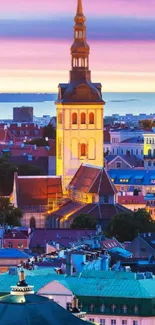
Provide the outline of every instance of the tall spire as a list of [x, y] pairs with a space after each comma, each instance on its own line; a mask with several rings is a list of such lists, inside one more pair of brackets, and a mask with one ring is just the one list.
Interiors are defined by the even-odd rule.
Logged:
[[83, 0], [78, 0], [77, 9], [77, 15], [83, 15], [82, 1]]
[[78, 0], [77, 5], [77, 10], [76, 15], [74, 19], [75, 23], [74, 28], [74, 40], [73, 44], [71, 48], [71, 52], [72, 60], [71, 64], [72, 68], [70, 74], [70, 81], [73, 82], [81, 81], [85, 80], [90, 81], [89, 60], [89, 46], [86, 41], [86, 27], [85, 23], [86, 19], [83, 13], [82, 0]]

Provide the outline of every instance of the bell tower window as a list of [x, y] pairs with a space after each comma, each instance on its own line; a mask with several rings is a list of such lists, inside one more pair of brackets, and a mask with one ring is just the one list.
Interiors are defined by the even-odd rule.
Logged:
[[73, 113], [72, 116], [72, 124], [77, 124], [77, 113]]
[[81, 124], [86, 124], [86, 114], [85, 113], [81, 113]]
[[94, 113], [90, 113], [89, 116], [89, 124], [94, 124]]
[[81, 143], [81, 149], [80, 147], [81, 151], [80, 149], [81, 153], [80, 151], [81, 157], [85, 157], [86, 155], [86, 144], [85, 143]]

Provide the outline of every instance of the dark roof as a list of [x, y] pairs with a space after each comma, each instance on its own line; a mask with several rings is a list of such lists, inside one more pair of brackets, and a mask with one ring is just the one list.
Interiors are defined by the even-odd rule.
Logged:
[[119, 204], [87, 204], [84, 206], [76, 212], [72, 212], [74, 213], [70, 215], [70, 220], [72, 220], [78, 216], [82, 214], [88, 214], [95, 218], [106, 228], [110, 220], [116, 215], [124, 211], [131, 212], [129, 211], [131, 210], [127, 209]]
[[60, 245], [65, 246], [69, 245], [69, 243], [81, 238], [82, 237], [87, 237], [91, 234], [95, 234], [96, 232], [96, 230], [86, 230], [66, 229], [62, 229], [58, 228], [60, 229], [35, 229], [31, 236], [30, 243], [30, 248], [35, 247], [39, 244], [41, 247], [45, 247], [47, 242], [53, 241], [54, 242], [58, 242]]
[[115, 160], [115, 161], [118, 160], [123, 160], [132, 167], [141, 167], [142, 165], [143, 160], [136, 157], [138, 156], [135, 155], [109, 155], [105, 157], [106, 162], [109, 164]]
[[109, 195], [113, 195], [118, 192], [117, 191], [115, 187], [107, 173], [104, 168], [88, 165], [84, 165], [84, 164], [80, 166], [80, 167], [73, 178], [69, 185], [69, 189], [73, 189], [76, 191], [82, 191], [80, 192], [99, 194], [100, 196]]
[[1, 325], [43, 325], [41, 324], [48, 325], [71, 325], [76, 324], [74, 325], [90, 324], [87, 322], [85, 322], [78, 318], [72, 315], [72, 313], [63, 308], [59, 305], [45, 297], [33, 294], [31, 295], [16, 296], [11, 294], [0, 298], [0, 315]]
[[28, 238], [24, 233], [19, 231], [15, 229], [11, 231], [8, 231], [8, 232], [4, 234], [4, 239], [28, 239]]
[[144, 234], [140, 234], [140, 237], [155, 250], [155, 233], [142, 233]]
[[57, 176], [58, 177], [52, 176], [16, 176], [17, 197], [18, 203], [18, 204], [21, 208], [25, 206], [46, 205], [48, 204], [48, 199], [51, 198], [60, 197], [62, 196], [62, 192], [61, 177]]

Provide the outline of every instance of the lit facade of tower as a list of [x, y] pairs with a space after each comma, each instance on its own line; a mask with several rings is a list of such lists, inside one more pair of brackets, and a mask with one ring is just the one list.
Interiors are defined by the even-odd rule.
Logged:
[[100, 83], [91, 83], [91, 72], [89, 69], [89, 55], [90, 49], [86, 39], [86, 27], [85, 23], [86, 19], [83, 13], [82, 0], [78, 0], [77, 11], [74, 21], [75, 21], [74, 32], [74, 41], [71, 47], [71, 62], [70, 81], [66, 84], [59, 84], [58, 100], [56, 101], [57, 115], [57, 143], [56, 166], [56, 171], [57, 175], [62, 175], [64, 190], [81, 164], [86, 163], [92, 165], [103, 167], [103, 108], [105, 103], [102, 99], [101, 87], [102, 87]]

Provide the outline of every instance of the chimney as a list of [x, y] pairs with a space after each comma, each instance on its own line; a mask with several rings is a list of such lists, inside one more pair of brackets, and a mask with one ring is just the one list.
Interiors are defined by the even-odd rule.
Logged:
[[71, 253], [67, 253], [66, 258], [66, 274], [72, 276], [73, 274], [73, 269], [72, 260]]

